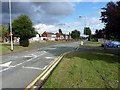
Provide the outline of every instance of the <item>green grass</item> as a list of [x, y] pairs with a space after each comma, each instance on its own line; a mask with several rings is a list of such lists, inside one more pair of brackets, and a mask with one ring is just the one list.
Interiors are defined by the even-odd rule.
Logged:
[[101, 42], [91, 41], [86, 41], [89, 43], [97, 43], [95, 44], [99, 43], [98, 44], [100, 43], [101, 44], [105, 42]]
[[118, 61], [119, 59], [120, 61], [120, 57], [110, 54], [101, 53], [98, 53], [94, 54], [85, 54], [69, 55], [65, 56], [65, 57], [58, 66], [53, 72], [49, 79], [47, 80], [43, 86], [43, 88], [118, 88], [119, 81], [118, 78], [118, 65], [120, 65]]
[[41, 44], [39, 45], [46, 44], [55, 44], [66, 43], [70, 43], [75, 41], [63, 41], [59, 42], [33, 42], [29, 44]]
[[104, 42], [97, 42], [88, 41], [82, 45], [85, 46], [89, 46], [93, 47], [98, 46], [102, 46], [100, 45]]
[[[0, 52], [1, 50], [0, 54], [8, 53], [11, 52], [10, 47], [11, 46], [5, 45], [0, 45]], [[31, 49], [36, 48], [34, 47], [30, 47], [32, 46], [26, 47], [24, 47], [17, 45], [14, 46], [14, 51], [19, 51]]]
[[97, 46], [101, 46], [101, 44], [83, 44], [83, 46], [89, 46], [93, 47]]

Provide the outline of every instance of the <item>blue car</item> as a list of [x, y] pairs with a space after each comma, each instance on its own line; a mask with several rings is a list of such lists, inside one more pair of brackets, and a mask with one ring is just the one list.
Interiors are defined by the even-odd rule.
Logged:
[[120, 42], [118, 41], [110, 41], [110, 42], [102, 44], [101, 45], [102, 47], [106, 46], [107, 47], [118, 47], [116, 48], [120, 47]]

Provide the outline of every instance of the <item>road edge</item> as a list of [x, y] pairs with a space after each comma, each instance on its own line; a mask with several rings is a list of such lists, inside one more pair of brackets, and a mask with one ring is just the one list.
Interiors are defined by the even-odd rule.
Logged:
[[36, 89], [40, 89], [42, 86], [44, 82], [45, 84], [45, 82], [52, 73], [53, 71], [63, 58], [66, 54], [70, 53], [71, 52], [68, 52], [64, 53], [57, 57], [45, 70], [37, 77], [23, 90]]

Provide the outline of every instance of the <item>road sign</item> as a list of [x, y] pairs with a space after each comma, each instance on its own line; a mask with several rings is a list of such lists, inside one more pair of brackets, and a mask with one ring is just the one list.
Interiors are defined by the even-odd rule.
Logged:
[[12, 32], [10, 32], [9, 36], [13, 36]]

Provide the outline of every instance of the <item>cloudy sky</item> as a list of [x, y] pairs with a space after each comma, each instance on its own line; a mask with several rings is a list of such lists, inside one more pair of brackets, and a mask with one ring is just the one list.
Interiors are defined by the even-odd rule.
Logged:
[[[90, 27], [92, 31], [92, 33], [94, 33], [96, 29], [101, 29], [105, 26], [104, 25], [100, 20], [99, 21], [101, 13], [100, 15], [101, 8], [106, 7], [104, 6], [108, 3], [106, 2], [98, 2], [101, 0], [90, 0], [93, 1], [97, 1], [95, 2], [83, 2], [82, 0], [75, 2], [32, 2], [29, 0], [26, 1], [28, 2], [12, 2], [12, 21], [18, 17], [20, 15], [25, 14], [29, 16], [33, 23], [33, 25], [35, 28], [40, 34], [44, 32], [44, 31], [51, 32], [55, 33], [58, 32], [58, 29], [62, 29], [63, 33], [67, 33], [71, 32], [71, 31], [76, 29], [80, 31], [82, 36], [83, 34], [83, 29], [85, 25]], [[8, 2], [2, 2], [2, 23], [4, 24], [8, 24], [9, 22], [9, 16], [10, 18], [9, 11], [9, 6]]]

